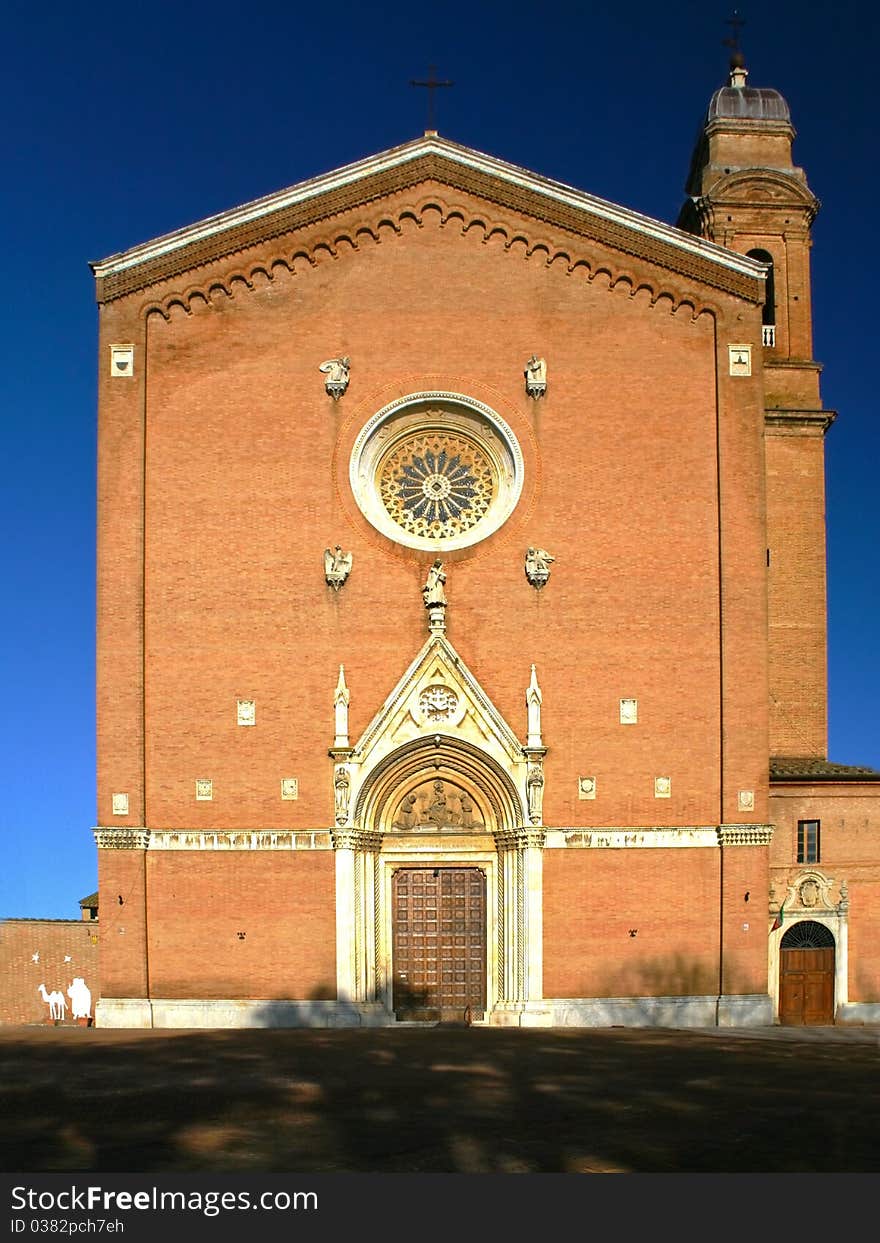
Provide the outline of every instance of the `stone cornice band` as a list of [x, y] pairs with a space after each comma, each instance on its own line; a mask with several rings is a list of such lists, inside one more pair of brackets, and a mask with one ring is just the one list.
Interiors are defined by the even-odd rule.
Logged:
[[[98, 827], [92, 829], [98, 849], [224, 851], [278, 850], [380, 850], [384, 840], [425, 839], [425, 834], [386, 834], [353, 827], [303, 830], [239, 830], [165, 829], [151, 830], [141, 827]], [[624, 828], [556, 828], [523, 826], [495, 833], [494, 838], [498, 851], [532, 848], [659, 848], [749, 846], [766, 846], [771, 842], [774, 826], [770, 824], [727, 824], [719, 826]]]

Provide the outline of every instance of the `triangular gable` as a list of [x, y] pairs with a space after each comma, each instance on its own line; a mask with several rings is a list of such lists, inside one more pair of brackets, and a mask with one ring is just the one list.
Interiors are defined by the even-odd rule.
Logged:
[[494, 758], [506, 769], [523, 762], [523, 745], [444, 634], [435, 634], [429, 638], [354, 746], [350, 761], [373, 767], [394, 750], [418, 738], [426, 738], [438, 733], [457, 737], [476, 746]]
[[419, 183], [436, 181], [580, 236], [602, 242], [625, 254], [638, 257], [756, 302], [763, 301], [763, 264], [641, 214], [432, 134], [225, 212], [92, 264], [99, 301], [108, 301], [212, 261]]

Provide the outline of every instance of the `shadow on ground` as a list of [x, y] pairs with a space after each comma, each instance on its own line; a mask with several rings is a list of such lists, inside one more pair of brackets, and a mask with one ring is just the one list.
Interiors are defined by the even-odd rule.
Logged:
[[876, 1172], [880, 1166], [880, 1113], [869, 1103], [876, 1095], [880, 1047], [877, 1032], [768, 1034], [650, 1030], [507, 1030], [437, 1027], [427, 1029], [140, 1032], [87, 1029], [3, 1029], [0, 1036], [0, 1168], [8, 1171], [227, 1172]]

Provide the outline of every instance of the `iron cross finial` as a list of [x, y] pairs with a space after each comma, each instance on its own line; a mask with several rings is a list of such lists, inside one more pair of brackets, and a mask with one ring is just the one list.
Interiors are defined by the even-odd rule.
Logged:
[[747, 22], [740, 16], [739, 11], [735, 9], [731, 17], [725, 20], [725, 24], [731, 27], [733, 35], [723, 40], [723, 45], [731, 49], [734, 54], [741, 54], [740, 39], [740, 32]]
[[430, 64], [428, 80], [410, 80], [411, 86], [428, 88], [428, 132], [435, 132], [435, 112], [434, 93], [437, 88], [452, 87], [454, 82], [447, 80], [437, 80], [436, 75], [436, 67]]

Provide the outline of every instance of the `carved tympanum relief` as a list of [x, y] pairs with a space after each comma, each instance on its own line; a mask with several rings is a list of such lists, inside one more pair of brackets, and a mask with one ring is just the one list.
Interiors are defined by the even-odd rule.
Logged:
[[399, 831], [478, 830], [485, 828], [482, 814], [466, 790], [446, 780], [437, 778], [423, 783], [407, 793], [401, 800], [394, 814], [392, 829]]

